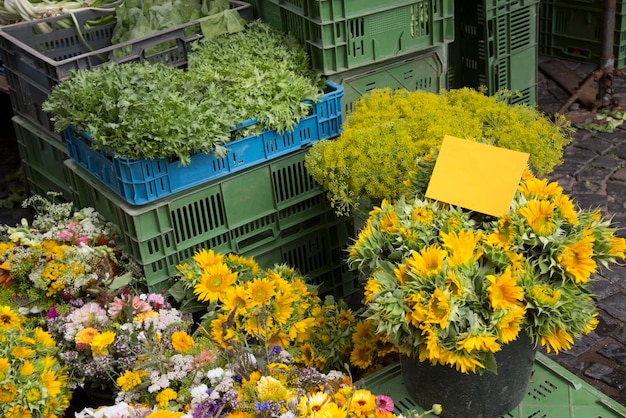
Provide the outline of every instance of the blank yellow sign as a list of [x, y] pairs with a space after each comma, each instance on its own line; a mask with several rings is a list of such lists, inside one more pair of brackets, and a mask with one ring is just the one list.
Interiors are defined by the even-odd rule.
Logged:
[[445, 135], [426, 193], [427, 197], [471, 210], [494, 216], [498, 216], [508, 212], [516, 190], [530, 154]]

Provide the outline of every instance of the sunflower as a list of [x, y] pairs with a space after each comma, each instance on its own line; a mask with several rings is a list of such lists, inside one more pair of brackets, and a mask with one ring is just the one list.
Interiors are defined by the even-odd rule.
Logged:
[[515, 305], [524, 298], [524, 293], [523, 288], [517, 285], [517, 277], [513, 275], [510, 267], [507, 267], [505, 271], [499, 276], [487, 275], [486, 278], [492, 284], [487, 288], [490, 302], [493, 309], [505, 309]]
[[541, 337], [541, 344], [545, 347], [547, 352], [550, 353], [552, 349], [557, 355], [561, 351], [570, 349], [573, 343], [573, 339], [571, 335], [561, 328], [556, 328], [556, 329], [548, 333], [543, 334]]
[[543, 236], [551, 234], [555, 230], [556, 226], [553, 221], [553, 214], [555, 207], [554, 203], [547, 200], [531, 200], [523, 207], [519, 209], [519, 214], [526, 219], [526, 221], [532, 230], [537, 234]]
[[463, 231], [446, 233], [442, 231], [440, 233], [442, 246], [449, 251], [448, 262], [451, 267], [457, 266], [461, 266], [467, 263], [474, 262], [476, 258], [481, 255], [481, 249], [477, 245], [482, 239], [482, 233], [480, 232], [474, 233], [474, 231]]
[[23, 318], [15, 311], [11, 307], [7, 306], [0, 306], [0, 331], [4, 332], [15, 329], [20, 330], [23, 322]]
[[565, 247], [557, 257], [559, 263], [573, 279], [577, 283], [586, 283], [591, 275], [596, 270], [597, 264], [592, 258], [593, 252], [593, 244], [595, 239], [591, 236], [586, 236], [580, 240]]
[[413, 272], [419, 276], [424, 277], [438, 274], [442, 267], [443, 261], [447, 254], [445, 250], [442, 250], [438, 245], [433, 245], [425, 248], [418, 252], [413, 253], [406, 262]]
[[238, 276], [238, 272], [232, 272], [226, 264], [222, 263], [216, 263], [206, 267], [202, 275], [201, 275], [199, 283], [195, 286], [193, 291], [197, 296], [199, 301], [206, 301], [213, 302], [219, 300], [226, 290], [236, 282]]
[[262, 306], [268, 304], [275, 293], [275, 290], [270, 280], [263, 278], [255, 278], [249, 285], [247, 288], [248, 306], [253, 307]]

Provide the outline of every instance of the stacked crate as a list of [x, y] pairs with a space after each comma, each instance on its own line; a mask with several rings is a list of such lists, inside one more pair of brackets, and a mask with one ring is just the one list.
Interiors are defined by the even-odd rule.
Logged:
[[538, 33], [538, 0], [483, 0], [469, 4], [461, 0], [455, 0], [455, 23], [457, 35], [449, 50], [449, 61], [450, 75], [448, 83], [450, 88], [470, 87], [475, 88], [485, 86], [489, 95], [503, 89], [514, 93], [510, 100], [512, 104], [523, 103], [534, 107], [537, 103]]
[[[545, 0], [541, 2], [540, 15], [540, 53], [558, 58], [600, 65], [602, 53], [602, 42], [604, 22], [604, 0], [576, 0], [572, 1], [554, 0]], [[621, 0], [617, 0], [614, 15], [615, 21], [613, 46], [614, 66], [620, 69], [626, 67], [626, 3]]]
[[436, 92], [446, 88], [447, 46], [454, 38], [454, 0], [397, 0], [381, 2], [374, 0], [353, 1], [349, 0], [249, 0], [257, 17], [278, 29], [291, 34], [303, 44], [311, 59], [311, 67], [330, 80], [342, 85], [344, 89], [343, 108], [345, 115], [353, 110], [355, 102], [365, 93], [375, 88], [406, 89], [410, 91], [421, 90]]
[[[92, 150], [89, 134], [68, 129], [60, 135], [54, 131], [51, 115], [42, 112], [41, 106], [54, 86], [64, 80], [72, 70], [88, 70], [111, 61], [124, 62], [150, 61], [185, 67], [192, 42], [200, 38], [199, 32], [179, 27], [115, 46], [109, 45], [114, 23], [87, 28], [88, 21], [116, 14], [112, 8], [77, 12], [78, 27], [66, 28], [58, 24], [64, 16], [7, 26], [0, 31], [0, 48], [6, 67], [21, 157], [32, 192], [43, 195], [49, 190], [61, 192], [60, 198], [74, 203], [76, 207], [92, 207], [121, 228], [120, 241], [126, 253], [143, 268], [148, 284], [152, 290], [161, 289], [177, 272], [175, 266], [190, 259], [197, 250], [203, 248], [255, 257], [261, 266], [269, 267], [275, 263], [286, 263], [298, 269], [318, 286], [321, 293], [341, 297], [354, 292], [358, 287], [357, 273], [348, 271], [343, 260], [353, 227], [350, 218], [337, 218], [322, 189], [308, 174], [303, 166], [306, 148], [316, 141], [337, 137], [341, 128], [343, 87], [329, 81], [320, 102], [312, 103], [312, 113], [301, 120], [293, 130], [280, 134], [271, 130], [233, 141], [226, 146], [231, 151], [222, 159], [212, 154], [195, 154], [189, 165], [182, 167], [168, 160], [138, 160], [118, 158], [107, 152]], [[232, 0], [230, 5], [248, 20], [252, 20], [252, 8], [249, 4]], [[134, 52], [120, 60], [112, 59], [115, 49], [129, 47]], [[36, 25], [48, 25], [48, 33], [39, 35], [32, 29]], [[170, 45], [152, 54], [154, 46]]]

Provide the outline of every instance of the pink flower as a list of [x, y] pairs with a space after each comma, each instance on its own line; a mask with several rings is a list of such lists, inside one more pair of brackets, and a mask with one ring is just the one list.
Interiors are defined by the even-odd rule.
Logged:
[[84, 236], [82, 236], [77, 238], [76, 243], [79, 247], [86, 246], [88, 243], [88, 237]]
[[140, 313], [151, 311], [152, 309], [148, 302], [141, 300], [139, 296], [132, 296], [127, 294], [115, 298], [109, 306], [109, 313], [114, 320], [124, 313], [126, 314], [126, 318], [129, 319]]
[[376, 398], [376, 403], [378, 410], [380, 410], [386, 412], [393, 412], [394, 408], [394, 403], [391, 397], [383, 395], [377, 395]]

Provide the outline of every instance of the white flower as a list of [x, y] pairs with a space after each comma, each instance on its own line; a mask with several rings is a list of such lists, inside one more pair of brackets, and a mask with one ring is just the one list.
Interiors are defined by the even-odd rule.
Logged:
[[207, 371], [207, 378], [212, 382], [210, 383], [214, 386], [222, 380], [224, 376], [224, 370], [220, 367]]
[[195, 387], [191, 389], [190, 393], [193, 398], [200, 398], [206, 395], [207, 395], [208, 387], [205, 383]]

